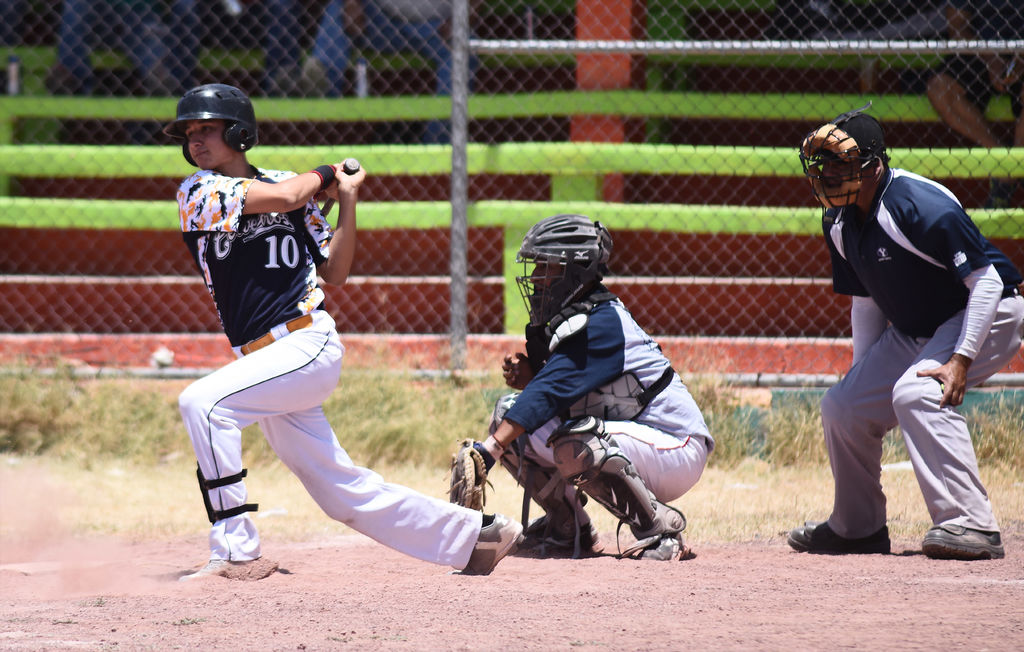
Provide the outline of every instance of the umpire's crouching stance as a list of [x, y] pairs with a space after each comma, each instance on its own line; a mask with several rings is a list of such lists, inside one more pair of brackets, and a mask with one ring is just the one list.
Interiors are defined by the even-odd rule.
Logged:
[[789, 544], [798, 551], [833, 554], [890, 552], [890, 541], [886, 521], [886, 503], [880, 480], [883, 435], [899, 424], [933, 524], [923, 539], [923, 554], [936, 559], [991, 559], [1005, 556], [998, 525], [979, 475], [978, 465], [964, 417], [953, 408], [962, 403], [966, 390], [988, 379], [1010, 361], [1021, 348], [1024, 306], [1018, 287], [1023, 278], [1008, 258], [982, 236], [955, 196], [940, 184], [889, 165], [881, 125], [861, 109], [842, 115], [806, 136], [799, 153], [816, 198], [824, 206], [823, 231], [831, 257], [835, 292], [852, 296], [853, 365], [841, 381], [827, 392], [821, 404], [822, 421], [835, 484], [834, 507], [826, 523], [809, 522], [789, 533]]

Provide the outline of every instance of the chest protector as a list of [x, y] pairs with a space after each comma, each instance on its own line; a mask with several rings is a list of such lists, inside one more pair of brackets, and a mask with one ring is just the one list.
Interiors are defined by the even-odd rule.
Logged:
[[[646, 389], [634, 372], [627, 372], [610, 382], [588, 393], [569, 409], [569, 417], [575, 417], [589, 415], [612, 421], [631, 420], [640, 414], [653, 399], [669, 385], [675, 372], [669, 366], [659, 379]], [[556, 315], [544, 326], [528, 325], [526, 329], [526, 341], [527, 357], [538, 372], [553, 350], [563, 341], [584, 331], [589, 321], [589, 315], [597, 305], [617, 299], [613, 293], [603, 290], [589, 295], [583, 300], [569, 305]]]
[[595, 416], [608, 421], [626, 421], [635, 419], [659, 393], [670, 384], [675, 371], [671, 367], [667, 367], [661, 376], [649, 388], [644, 388], [636, 375], [632, 372], [627, 372], [610, 382], [588, 393], [570, 408], [570, 417]]

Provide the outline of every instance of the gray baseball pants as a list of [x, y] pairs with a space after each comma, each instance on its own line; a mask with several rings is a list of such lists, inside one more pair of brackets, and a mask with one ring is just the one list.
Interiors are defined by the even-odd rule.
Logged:
[[[942, 324], [931, 338], [912, 338], [890, 327], [838, 384], [830, 389], [821, 401], [822, 423], [835, 483], [834, 506], [828, 524], [839, 535], [850, 539], [871, 535], [886, 524], [886, 502], [881, 483], [882, 440], [887, 431], [899, 425], [933, 524], [954, 524], [987, 531], [999, 530], [986, 490], [979, 477], [978, 465], [965, 418], [952, 406], [939, 407], [942, 392], [936, 379], [916, 376], [918, 371], [937, 367], [949, 360], [955, 348], [964, 315], [963, 310]], [[968, 373], [967, 388], [980, 384], [1004, 367], [1019, 352], [1024, 336], [1024, 297], [1015, 296], [1001, 299], [993, 325]]]

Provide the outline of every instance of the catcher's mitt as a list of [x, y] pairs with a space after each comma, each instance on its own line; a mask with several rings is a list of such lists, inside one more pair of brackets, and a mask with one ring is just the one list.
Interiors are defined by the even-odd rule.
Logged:
[[466, 439], [461, 442], [460, 447], [452, 457], [450, 486], [449, 497], [451, 502], [475, 510], [482, 510], [485, 503], [485, 485], [487, 481], [487, 472], [484, 460], [480, 452], [474, 448], [474, 440]]

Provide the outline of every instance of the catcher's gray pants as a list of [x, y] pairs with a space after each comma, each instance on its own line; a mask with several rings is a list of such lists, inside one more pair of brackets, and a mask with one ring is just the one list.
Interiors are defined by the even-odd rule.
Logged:
[[[951, 407], [938, 408], [942, 392], [936, 379], [916, 376], [918, 371], [938, 367], [950, 359], [961, 329], [963, 311], [940, 326], [932, 338], [912, 338], [890, 327], [838, 384], [827, 392], [821, 403], [822, 422], [835, 483], [835, 499], [829, 525], [840, 537], [857, 538], [870, 535], [886, 524], [886, 503], [880, 480], [883, 435], [898, 424], [900, 428], [933, 524], [955, 524], [988, 531], [999, 530], [990, 502], [980, 479], [975, 454], [964, 417]], [[1019, 351], [1024, 335], [1024, 298], [1017, 296], [1001, 299], [993, 326], [968, 372], [967, 387], [976, 386], [1004, 367]]]

